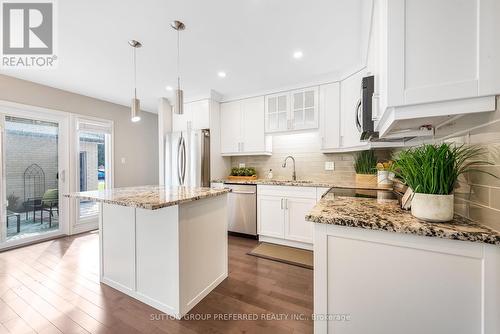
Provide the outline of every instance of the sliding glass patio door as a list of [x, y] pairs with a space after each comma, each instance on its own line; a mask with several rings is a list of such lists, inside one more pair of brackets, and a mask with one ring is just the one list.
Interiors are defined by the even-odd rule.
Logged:
[[68, 125], [69, 117], [63, 113], [52, 112], [45, 110], [25, 110], [20, 107], [8, 107], [0, 106], [0, 122], [2, 131], [1, 142], [2, 190], [0, 195], [3, 204], [0, 208], [1, 219], [0, 232], [0, 249], [61, 235], [68, 229], [63, 222], [67, 221], [67, 201], [62, 195], [69, 191], [66, 179], [68, 156]]

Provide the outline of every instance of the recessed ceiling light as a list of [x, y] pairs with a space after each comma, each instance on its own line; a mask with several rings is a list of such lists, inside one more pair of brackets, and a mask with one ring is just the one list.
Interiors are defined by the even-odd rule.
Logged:
[[225, 78], [226, 77], [226, 73], [222, 71], [220, 71], [219, 73], [218, 71], [218, 76], [222, 78]]
[[293, 57], [296, 59], [299, 59], [303, 57], [303, 52], [301, 51], [296, 51], [293, 53]]
[[166, 86], [165, 88], [167, 91], [171, 91], [174, 89], [170, 86]]

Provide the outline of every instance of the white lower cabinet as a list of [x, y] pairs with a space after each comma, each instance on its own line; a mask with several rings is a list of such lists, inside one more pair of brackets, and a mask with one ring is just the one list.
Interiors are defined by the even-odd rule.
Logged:
[[304, 219], [311, 209], [316, 205], [316, 198], [301, 198], [291, 197], [289, 198], [285, 198], [284, 209], [285, 207], [285, 225], [284, 238], [288, 240], [292, 240], [307, 243], [313, 243], [313, 224], [312, 224]]
[[258, 216], [258, 232], [260, 241], [275, 243], [307, 249], [312, 249], [313, 235], [313, 224], [305, 220], [305, 217], [315, 205], [317, 201], [317, 188], [311, 187], [273, 186], [259, 185], [257, 190], [258, 198], [257, 206]]
[[285, 218], [283, 206], [283, 198], [276, 196], [268, 196], [264, 195], [260, 196], [258, 194], [258, 219], [260, 222], [260, 229], [259, 234], [278, 238], [284, 238], [284, 222]]
[[314, 313], [319, 317], [314, 320], [314, 333], [333, 333], [337, 334], [364, 333], [399, 333], [412, 334], [429, 333], [452, 334], [487, 334], [500, 333], [500, 249], [495, 245], [373, 230], [316, 223], [314, 229]]

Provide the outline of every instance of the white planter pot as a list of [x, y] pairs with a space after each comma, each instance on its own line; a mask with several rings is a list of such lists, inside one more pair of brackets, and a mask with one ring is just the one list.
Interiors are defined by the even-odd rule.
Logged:
[[415, 193], [411, 202], [411, 212], [413, 216], [419, 219], [430, 222], [443, 222], [452, 221], [454, 214], [454, 195], [437, 195], [429, 194]]

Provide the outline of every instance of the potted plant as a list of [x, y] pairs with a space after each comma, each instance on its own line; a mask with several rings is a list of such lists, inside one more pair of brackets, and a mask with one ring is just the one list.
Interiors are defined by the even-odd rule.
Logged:
[[354, 165], [356, 173], [356, 184], [359, 186], [376, 186], [377, 180], [376, 175], [377, 171], [376, 167], [377, 163], [377, 160], [375, 156], [374, 151], [370, 150], [359, 152], [356, 156]]
[[377, 171], [377, 182], [379, 186], [384, 187], [391, 188], [393, 183], [394, 174], [392, 170], [393, 163], [392, 159], [387, 161], [377, 163], [376, 167]]
[[491, 164], [490, 162], [481, 160], [485, 150], [477, 146], [469, 146], [463, 145], [457, 146], [447, 143], [437, 145], [429, 144], [405, 150], [399, 153], [394, 165], [394, 171], [414, 192], [411, 202], [411, 214], [421, 220], [432, 222], [444, 222], [452, 220], [454, 215], [454, 197], [453, 193], [459, 176], [470, 171], [476, 171], [491, 174], [485, 171], [477, 170], [472, 167], [479, 165]]
[[257, 179], [256, 171], [254, 167], [242, 168], [235, 167], [231, 169], [230, 177], [229, 175], [228, 179], [233, 180], [243, 180], [241, 181], [248, 180], [253, 180]]

